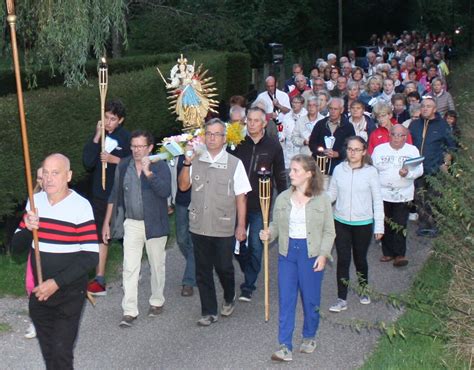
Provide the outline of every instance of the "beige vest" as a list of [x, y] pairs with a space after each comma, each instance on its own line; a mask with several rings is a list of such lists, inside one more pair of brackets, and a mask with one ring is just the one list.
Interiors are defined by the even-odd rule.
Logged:
[[201, 235], [216, 237], [228, 237], [234, 235], [236, 220], [236, 197], [234, 191], [234, 183], [233, 178], [239, 160], [235, 157], [225, 152], [220, 159], [213, 163], [209, 163], [209, 154], [206, 152], [197, 159], [193, 160], [192, 175], [192, 185], [191, 202], [189, 206], [189, 228], [190, 232]]

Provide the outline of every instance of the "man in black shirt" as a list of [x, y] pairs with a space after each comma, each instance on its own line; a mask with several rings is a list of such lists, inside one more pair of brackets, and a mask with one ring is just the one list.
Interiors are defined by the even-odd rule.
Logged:
[[[101, 121], [98, 122], [94, 136], [85, 144], [83, 152], [83, 163], [86, 169], [93, 172], [92, 197], [91, 203], [93, 208], [99, 242], [99, 263], [96, 269], [96, 278], [88, 284], [88, 290], [92, 295], [99, 296], [107, 295], [105, 279], [105, 269], [108, 251], [108, 246], [102, 239], [101, 232], [107, 206], [107, 201], [113, 186], [115, 169], [118, 163], [124, 158], [131, 154], [130, 147], [130, 133], [122, 127], [126, 114], [124, 104], [119, 100], [113, 100], [106, 103], [105, 114], [106, 150], [101, 153]], [[102, 163], [107, 163], [106, 174], [106, 184], [105, 191], [102, 187]]]
[[247, 210], [248, 244], [250, 256], [247, 260], [240, 263], [245, 276], [245, 281], [241, 286], [241, 292], [239, 300], [247, 302], [251, 301], [252, 293], [256, 289], [255, 284], [261, 268], [262, 251], [263, 247], [262, 243], [259, 237], [259, 233], [263, 228], [263, 221], [259, 199], [259, 188], [258, 184], [259, 178], [258, 172], [264, 169], [271, 172], [272, 183], [276, 183], [278, 193], [287, 189], [287, 183], [283, 152], [280, 143], [266, 134], [264, 129], [266, 124], [265, 116], [265, 112], [259, 108], [250, 108], [247, 114], [247, 135], [244, 140], [236, 149], [232, 154], [239, 158], [243, 163], [253, 190], [247, 194]]

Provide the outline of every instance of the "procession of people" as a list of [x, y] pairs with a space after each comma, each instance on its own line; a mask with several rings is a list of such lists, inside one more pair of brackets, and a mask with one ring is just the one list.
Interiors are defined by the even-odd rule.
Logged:
[[[232, 97], [229, 117], [237, 117], [246, 136], [237, 146], [227, 144], [226, 130], [230, 126], [210, 112], [202, 128], [203, 150], [197, 151], [190, 145], [170, 162], [151, 160], [155, 142], [152, 133], [142, 130], [128, 131], [124, 128], [125, 108], [121, 100], [111, 100], [106, 104], [104, 122], [99, 121], [91, 138], [84, 146], [83, 164], [93, 175], [91, 204], [68, 186], [72, 174], [67, 156], [58, 153], [47, 156], [42, 165], [42, 190], [35, 195], [37, 212], [28, 210], [13, 239], [14, 251], [25, 250], [32, 242], [32, 230], [38, 230], [45, 282], [36, 281], [30, 297], [30, 312], [47, 368], [73, 368], [73, 351], [86, 292], [94, 296], [106, 296], [105, 266], [111, 239], [123, 240], [123, 288], [122, 313], [117, 307], [117, 322], [123, 329], [132, 328], [139, 316], [137, 291], [144, 245], [150, 266], [151, 282], [148, 317], [159, 317], [165, 308], [166, 242], [170, 235], [169, 214], [171, 204], [176, 218], [176, 239], [185, 260], [181, 296], [192, 297], [196, 286], [202, 307], [195, 320], [200, 327], [209, 327], [223, 317], [231, 317], [238, 301], [249, 305], [257, 291], [265, 242], [275, 242], [278, 254], [278, 277], [279, 317], [278, 349], [270, 356], [273, 361], [292, 361], [297, 299], [301, 295], [304, 318], [299, 353], [310, 354], [316, 350], [321, 306], [321, 292], [325, 266], [334, 260], [337, 267], [337, 291], [329, 311], [335, 313], [348, 310], [347, 297], [350, 290], [355, 290], [361, 304], [370, 305], [368, 250], [371, 245], [380, 246], [380, 263], [390, 263], [402, 273], [410, 258], [406, 229], [409, 220], [419, 220], [417, 234], [422, 237], [436, 237], [438, 230], [430, 201], [436, 195], [427, 178], [450, 168], [456, 150], [457, 116], [452, 98], [448, 91], [447, 68], [444, 58], [448, 44], [446, 37], [406, 32], [397, 37], [389, 33], [380, 38], [377, 51], [358, 58], [352, 50], [339, 58], [333, 53], [316, 61], [309, 76], [305, 76], [302, 65], [294, 64], [292, 77], [280, 85], [274, 75], [266, 78], [266, 88], [252, 103], [239, 96]], [[206, 99], [181, 55], [168, 88], [191, 84], [185, 95], [177, 98], [179, 115], [184, 119], [196, 119]], [[265, 228], [258, 183], [262, 172], [268, 173], [272, 188], [270, 224]], [[245, 278], [239, 290], [235, 285], [234, 255]], [[356, 268], [358, 288], [354, 289], [349, 273], [352, 257]], [[214, 270], [223, 289], [222, 300], [216, 294]], [[106, 151], [99, 143], [104, 129], [106, 137]], [[87, 273], [96, 268], [94, 280], [87, 282]], [[105, 188], [101, 182], [105, 165]]]

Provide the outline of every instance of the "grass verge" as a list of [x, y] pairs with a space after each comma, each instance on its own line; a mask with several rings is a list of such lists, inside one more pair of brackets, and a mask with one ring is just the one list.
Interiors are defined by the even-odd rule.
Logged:
[[[0, 297], [11, 296], [21, 296], [26, 295], [25, 285], [26, 255], [13, 258], [7, 255], [0, 255]], [[114, 241], [110, 247], [107, 262], [106, 274], [107, 281], [114, 281], [120, 277], [123, 254], [121, 243]], [[175, 243], [175, 219], [174, 215], [169, 216], [170, 226], [170, 236], [168, 239], [167, 248], [169, 248]], [[90, 277], [93, 278], [94, 272], [91, 271]]]
[[[409, 309], [397, 320], [397, 326], [404, 328], [406, 339], [399, 336], [391, 338], [384, 336], [380, 339], [375, 351], [361, 369], [366, 370], [393, 369], [469, 369], [468, 364], [458, 359], [446, 349], [446, 341], [440, 338], [432, 337], [431, 334], [439, 329], [439, 322], [432, 314], [421, 312], [415, 309]], [[449, 264], [435, 256], [431, 256], [418, 275], [408, 295], [412, 301], [426, 302], [427, 291], [431, 292], [430, 300], [436, 301], [441, 300], [447, 294], [452, 273]], [[437, 309], [442, 310], [442, 307], [433, 307], [432, 313], [436, 314]]]
[[25, 284], [24, 280], [26, 268], [26, 256], [20, 263], [18, 259], [14, 259], [9, 256], [4, 255], [0, 255], [0, 297], [9, 296], [19, 296], [26, 295]]
[[11, 330], [11, 326], [9, 324], [5, 323], [0, 323], [0, 334], [8, 332]]

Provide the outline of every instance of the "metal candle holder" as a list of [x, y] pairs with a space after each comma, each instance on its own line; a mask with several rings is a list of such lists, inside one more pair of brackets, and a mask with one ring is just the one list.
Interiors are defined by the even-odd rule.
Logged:
[[[324, 155], [322, 155], [317, 154], [316, 157], [316, 162], [318, 167], [323, 175], [325, 175], [327, 170], [328, 162], [328, 157]], [[324, 149], [321, 147], [318, 148], [318, 153], [322, 153], [321, 154], [324, 152]]]
[[[263, 221], [264, 230], [268, 230], [269, 220], [269, 213], [271, 198], [271, 183], [270, 172], [263, 166], [259, 172], [258, 170], [259, 180], [259, 198]], [[264, 263], [264, 295], [265, 317], [265, 322], [268, 322], [269, 318], [269, 262], [268, 249], [269, 243], [267, 239], [263, 243], [264, 249], [264, 253], [263, 257]]]
[[[105, 152], [105, 104], [107, 92], [108, 84], [108, 67], [104, 56], [99, 64], [98, 76], [100, 97], [101, 103], [101, 152]], [[102, 161], [102, 187], [105, 191], [106, 185], [106, 173], [107, 163]]]

